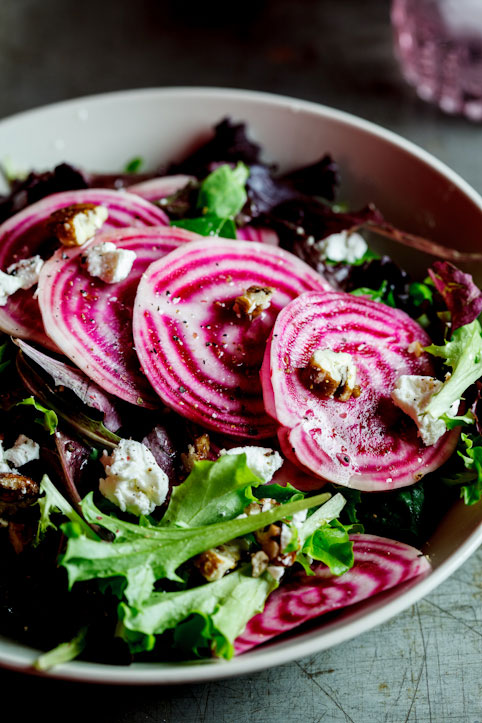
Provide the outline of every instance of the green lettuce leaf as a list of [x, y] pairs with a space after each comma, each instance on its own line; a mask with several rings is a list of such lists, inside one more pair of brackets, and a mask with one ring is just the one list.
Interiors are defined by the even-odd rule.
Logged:
[[458, 454], [462, 459], [467, 471], [472, 475], [472, 479], [466, 475], [459, 475], [457, 481], [459, 484], [463, 482], [460, 493], [467, 505], [472, 505], [480, 501], [482, 497], [482, 436], [473, 437], [469, 435], [462, 433], [461, 438], [461, 443], [465, 449], [458, 450]]
[[334, 520], [327, 524], [322, 526], [315, 531], [305, 542], [302, 549], [302, 554], [326, 564], [334, 575], [340, 575], [353, 567], [354, 563], [353, 544], [349, 537], [349, 532], [354, 531], [352, 525], [344, 526], [338, 520]]
[[235, 222], [232, 219], [220, 218], [211, 214], [196, 218], [189, 218], [171, 221], [170, 225], [176, 227], [183, 228], [187, 230], [203, 236], [218, 236], [224, 238], [233, 239], [237, 239]]
[[32, 396], [19, 401], [15, 406], [33, 406], [37, 411], [41, 412], [42, 416], [41, 418], [34, 420], [43, 426], [45, 430], [49, 432], [52, 436], [56, 429], [58, 424], [58, 418], [56, 413], [51, 409], [46, 408], [41, 404]]
[[87, 627], [83, 627], [71, 641], [62, 643], [53, 649], [41, 655], [34, 661], [33, 666], [36, 670], [43, 671], [48, 670], [57, 665], [73, 660], [79, 656], [85, 648], [86, 642]]
[[56, 525], [51, 518], [53, 514], [61, 514], [68, 518], [76, 527], [80, 534], [82, 534], [91, 539], [98, 540], [98, 536], [74, 509], [71, 505], [62, 495], [53, 484], [47, 475], [43, 475], [40, 486], [40, 493], [44, 494], [38, 498], [38, 503], [40, 510], [40, 514], [35, 541], [35, 545], [40, 542], [49, 528], [58, 529]]
[[203, 215], [210, 214], [224, 219], [233, 218], [240, 212], [247, 200], [245, 185], [249, 175], [249, 169], [240, 161], [234, 169], [226, 164], [220, 166], [205, 178], [200, 187], [197, 203], [197, 207], [202, 210]]
[[82, 501], [82, 510], [87, 521], [101, 526], [111, 531], [115, 538], [113, 543], [92, 540], [83, 535], [79, 535], [75, 525], [66, 525], [62, 528], [69, 539], [66, 551], [59, 562], [67, 569], [70, 588], [77, 581], [99, 578], [124, 577], [126, 581], [125, 595], [129, 603], [142, 601], [151, 590], [154, 581], [166, 578], [175, 581], [183, 581], [176, 572], [180, 565], [204, 551], [250, 533], [302, 510], [320, 506], [327, 501], [328, 495], [324, 494], [278, 506], [268, 511], [240, 519], [234, 519], [204, 526], [188, 528], [155, 526], [144, 520], [139, 524], [127, 522], [102, 513], [95, 505], [91, 493]]
[[449, 341], [444, 345], [438, 346], [433, 344], [426, 348], [429, 353], [445, 360], [446, 365], [452, 368], [452, 373], [449, 379], [445, 381], [440, 391], [433, 396], [426, 408], [425, 412], [431, 415], [435, 418], [439, 418], [448, 412], [452, 404], [461, 398], [467, 388], [482, 376], [482, 331], [480, 323], [476, 320], [456, 330]]
[[132, 652], [148, 651], [153, 649], [157, 636], [170, 629], [175, 629], [174, 638], [175, 644], [189, 655], [208, 655], [212, 652], [220, 657], [231, 658], [234, 652], [233, 643], [245, 627], [250, 618], [263, 609], [267, 596], [279, 585], [267, 571], [257, 578], [251, 576], [251, 566], [247, 565], [216, 581], [183, 591], [153, 593], [139, 606], [120, 604], [119, 609], [120, 623], [116, 633], [127, 642]]
[[160, 524], [164, 526], [176, 525], [182, 527], [207, 525], [236, 517], [255, 499], [250, 489], [263, 483], [247, 466], [245, 453], [239, 455], [223, 455], [216, 462], [204, 461], [196, 462], [192, 471], [183, 484], [173, 488], [168, 508]]
[[239, 163], [233, 170], [230, 165], [225, 164], [220, 166], [205, 178], [199, 189], [197, 201], [197, 207], [201, 213], [200, 217], [194, 218], [187, 218], [171, 221], [172, 226], [180, 227], [204, 236], [219, 236], [225, 238], [237, 239], [234, 219], [246, 203], [247, 197], [245, 186], [249, 173], [248, 169], [243, 163]]

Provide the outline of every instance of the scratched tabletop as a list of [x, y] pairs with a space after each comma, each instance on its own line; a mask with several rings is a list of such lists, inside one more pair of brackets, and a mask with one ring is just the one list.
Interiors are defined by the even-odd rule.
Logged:
[[[419, 100], [402, 79], [392, 51], [388, 1], [377, 0], [246, 0], [242, 3], [144, 0], [135, 3], [116, 0], [2, 0], [0, 7], [0, 116], [62, 99], [109, 90], [170, 85], [204, 85], [240, 87], [278, 92], [335, 106], [381, 124], [418, 143], [460, 173], [476, 189], [482, 192], [482, 126], [445, 115]], [[123, 722], [302, 723], [331, 722], [379, 723], [424, 722], [482, 723], [482, 552], [478, 552], [431, 595], [386, 624], [330, 650], [250, 676], [194, 686], [139, 688], [92, 686], [26, 677], [0, 670], [1, 720], [35, 720], [44, 715], [49, 720]]]

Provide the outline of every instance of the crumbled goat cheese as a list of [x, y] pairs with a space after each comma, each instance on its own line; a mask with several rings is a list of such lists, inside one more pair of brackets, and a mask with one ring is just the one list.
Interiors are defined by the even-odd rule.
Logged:
[[105, 469], [106, 477], [99, 480], [99, 489], [102, 494], [122, 510], [138, 516], [150, 514], [156, 507], [165, 501], [169, 487], [168, 476], [158, 465], [150, 450], [142, 443], [132, 440], [122, 439], [109, 457], [105, 451], [101, 460]]
[[[426, 447], [435, 444], [447, 430], [445, 422], [432, 416], [424, 411], [433, 397], [443, 386], [442, 382], [430, 376], [412, 375], [402, 375], [397, 380], [391, 395], [394, 404], [404, 411], [407, 415], [411, 417], [418, 427], [418, 433]], [[457, 401], [449, 411], [456, 413], [459, 402]]]
[[16, 467], [20, 467], [34, 460], [39, 459], [39, 445], [33, 440], [22, 434], [21, 433], [15, 442], [13, 447], [4, 452], [3, 459], [10, 463]]
[[108, 210], [105, 206], [90, 204], [72, 204], [74, 205], [59, 209], [51, 214], [49, 222], [50, 229], [63, 245], [68, 246], [82, 246], [95, 235], [96, 232], [101, 228], [108, 217]]
[[111, 284], [120, 282], [127, 278], [131, 270], [137, 254], [132, 250], [117, 248], [113, 242], [102, 242], [93, 246], [87, 250], [86, 255], [87, 269], [89, 274], [99, 278], [106, 283]]
[[0, 440], [0, 474], [2, 474], [15, 473], [17, 470], [12, 469], [8, 464], [4, 457], [5, 453], [3, 447], [3, 442], [4, 441]]
[[246, 317], [251, 320], [259, 316], [262, 312], [270, 307], [272, 296], [275, 290], [270, 287], [251, 286], [244, 291], [243, 295], [236, 298], [233, 305], [233, 309], [238, 318]]
[[18, 279], [21, 283], [21, 288], [25, 290], [29, 289], [33, 286], [38, 283], [40, 272], [44, 264], [43, 259], [38, 255], [24, 259], [10, 265], [7, 269], [8, 274]]
[[335, 262], [340, 262], [353, 263], [363, 257], [368, 248], [367, 244], [363, 237], [358, 233], [345, 230], [339, 233], [335, 233], [316, 242], [313, 246], [319, 254], [320, 260], [324, 260], [328, 259]]
[[208, 550], [204, 552], [196, 558], [195, 563], [203, 577], [210, 582], [221, 579], [228, 571], [235, 568], [241, 556], [241, 552], [240, 545], [235, 543], [228, 543]]
[[251, 556], [252, 576], [256, 578], [261, 576], [262, 573], [268, 568], [269, 562], [269, 557], [261, 550]]
[[7, 268], [7, 273], [0, 271], [0, 306], [5, 306], [10, 296], [20, 289], [28, 290], [38, 282], [39, 274], [44, 263], [40, 256], [37, 255], [32, 257], [22, 260], [11, 265]]
[[327, 349], [316, 349], [310, 358], [307, 369], [310, 383], [324, 396], [331, 398], [335, 397], [340, 401], [346, 401], [352, 397], [359, 397], [360, 390], [356, 383], [357, 368], [351, 355], [343, 352], [337, 352]]
[[266, 569], [269, 574], [274, 578], [276, 582], [279, 582], [283, 576], [285, 571], [286, 571], [286, 567], [277, 565], [268, 565]]
[[279, 453], [273, 449], [254, 446], [247, 446], [245, 447], [238, 447], [226, 450], [227, 449], [220, 450], [220, 455], [238, 455], [244, 453], [247, 459], [247, 465], [252, 472], [266, 483], [270, 482], [276, 471], [282, 467], [283, 460]]

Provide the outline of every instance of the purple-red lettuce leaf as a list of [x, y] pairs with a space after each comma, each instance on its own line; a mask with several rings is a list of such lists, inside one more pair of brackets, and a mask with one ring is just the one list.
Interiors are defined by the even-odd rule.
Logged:
[[0, 197], [0, 222], [2, 222], [25, 207], [50, 195], [61, 191], [78, 190], [88, 188], [90, 184], [88, 179], [82, 171], [67, 163], [62, 163], [52, 170], [40, 173], [32, 172], [23, 180], [15, 180], [11, 182], [11, 189], [9, 194]]
[[438, 291], [442, 296], [451, 314], [451, 328], [452, 332], [461, 327], [474, 321], [482, 311], [482, 292], [475, 284], [471, 275], [463, 272], [451, 263], [446, 261], [437, 261], [429, 271], [429, 275]]
[[39, 365], [41, 369], [51, 377], [56, 387], [63, 387], [71, 390], [80, 400], [84, 404], [103, 413], [103, 421], [106, 428], [113, 432], [117, 432], [122, 422], [117, 406], [119, 402], [106, 393], [86, 376], [83, 372], [52, 357], [42, 352], [18, 338], [15, 342], [26, 356]]
[[230, 163], [244, 162], [247, 166], [258, 162], [261, 150], [259, 145], [253, 142], [247, 137], [245, 123], [233, 123], [230, 118], [225, 118], [214, 127], [214, 136], [181, 162], [171, 164], [168, 170], [169, 175], [183, 173], [203, 178], [212, 170], [212, 164], [217, 162]]

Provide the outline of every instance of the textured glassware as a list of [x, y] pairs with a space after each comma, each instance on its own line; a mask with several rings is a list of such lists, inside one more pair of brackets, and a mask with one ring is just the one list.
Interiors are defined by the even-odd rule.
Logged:
[[447, 113], [464, 115], [472, 120], [482, 121], [482, 0], [393, 0], [391, 14], [395, 37], [395, 48], [405, 79], [415, 87], [420, 98], [437, 104]]

